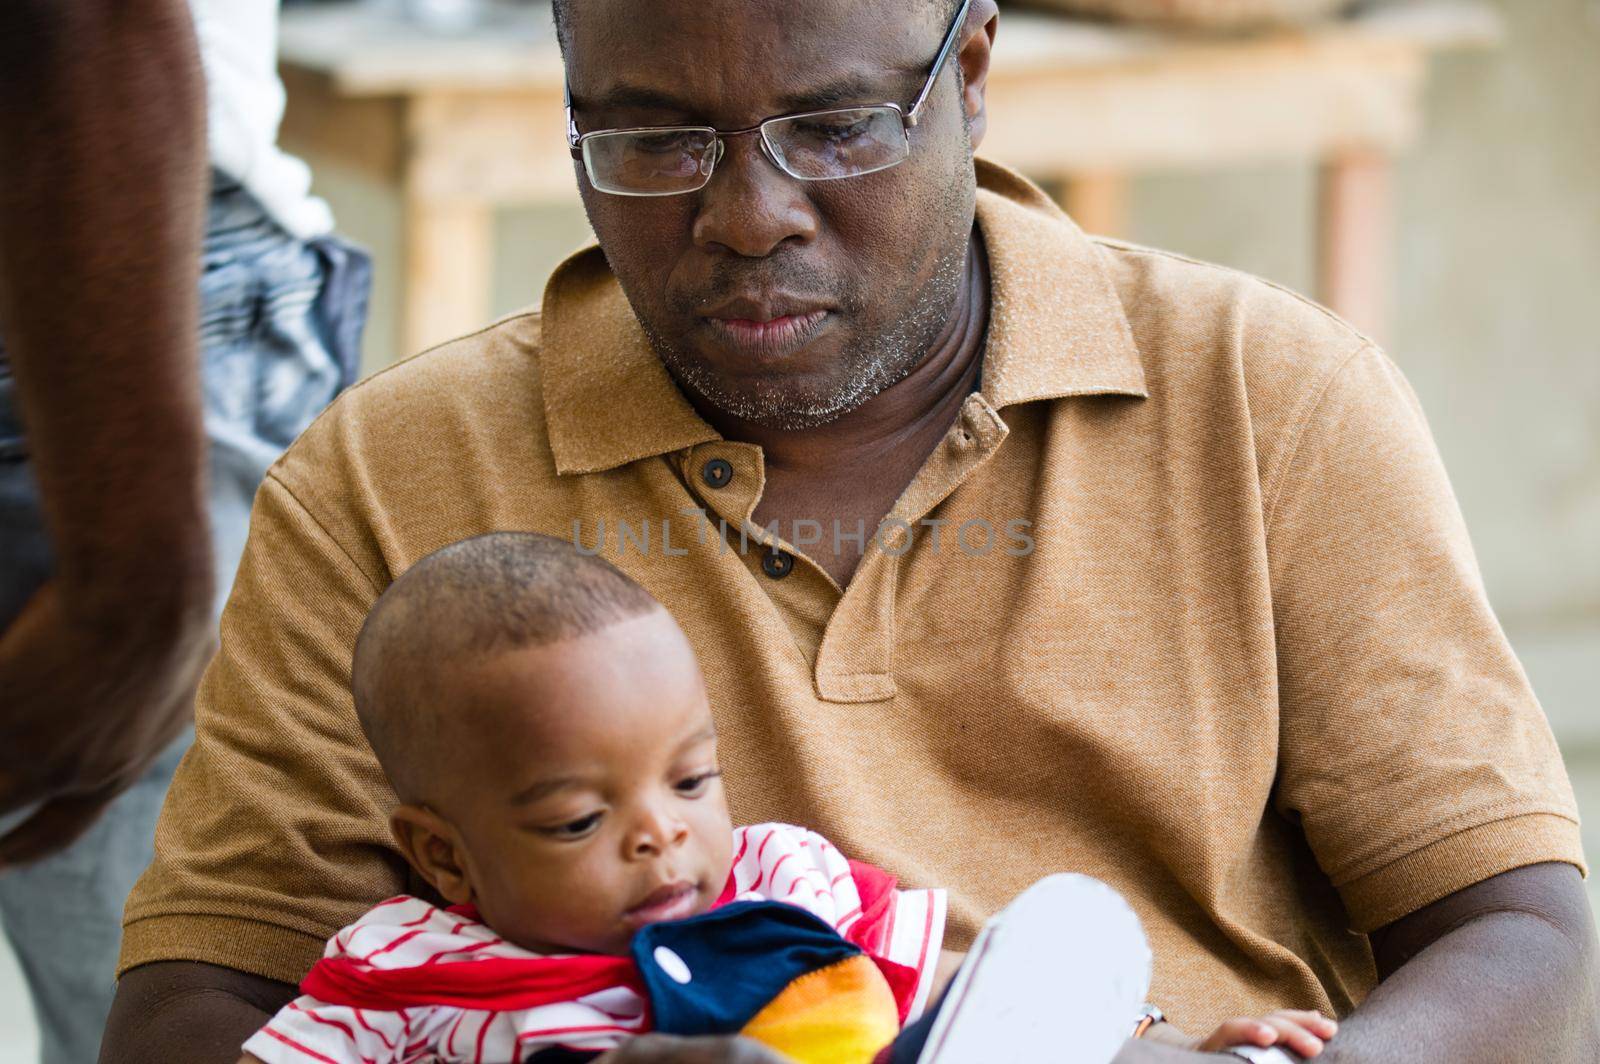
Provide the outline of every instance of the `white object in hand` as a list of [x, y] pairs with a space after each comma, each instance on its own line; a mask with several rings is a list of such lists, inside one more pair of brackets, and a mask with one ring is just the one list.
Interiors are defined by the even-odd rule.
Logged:
[[1034, 884], [986, 924], [950, 986], [918, 1064], [994, 1064], [1001, 1061], [1058, 1060], [1081, 1064], [1109, 1064], [1127, 1039], [1149, 985], [1152, 958], [1140, 921], [1123, 898], [1108, 885], [1086, 876], [1059, 873]]

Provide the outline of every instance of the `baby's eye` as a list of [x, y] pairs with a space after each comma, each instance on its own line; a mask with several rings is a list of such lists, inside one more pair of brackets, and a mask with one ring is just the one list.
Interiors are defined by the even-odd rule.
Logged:
[[682, 779], [675, 786], [679, 793], [688, 796], [695, 797], [704, 793], [712, 781], [723, 774], [719, 771], [714, 770]]
[[556, 838], [564, 840], [573, 840], [585, 837], [594, 831], [600, 822], [601, 814], [596, 812], [582, 818], [563, 824], [543, 829], [544, 833]]

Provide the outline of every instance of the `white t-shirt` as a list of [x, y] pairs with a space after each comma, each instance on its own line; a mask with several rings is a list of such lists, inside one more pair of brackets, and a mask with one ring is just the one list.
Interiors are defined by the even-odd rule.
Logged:
[[324, 201], [310, 194], [311, 174], [306, 164], [277, 148], [278, 129], [284, 112], [285, 92], [276, 70], [278, 0], [190, 0], [207, 81], [210, 157], [215, 167], [238, 180], [287, 231], [302, 239], [324, 234], [334, 226], [331, 212]]

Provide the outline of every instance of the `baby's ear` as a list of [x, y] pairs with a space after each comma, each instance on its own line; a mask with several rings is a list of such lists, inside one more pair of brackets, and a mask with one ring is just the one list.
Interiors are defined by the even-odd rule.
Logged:
[[416, 871], [452, 904], [465, 904], [474, 901], [474, 891], [463, 848], [452, 824], [424, 806], [402, 804], [391, 813], [390, 826], [399, 849]]

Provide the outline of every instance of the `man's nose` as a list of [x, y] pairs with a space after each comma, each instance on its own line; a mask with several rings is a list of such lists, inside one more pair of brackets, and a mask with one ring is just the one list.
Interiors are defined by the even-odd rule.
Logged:
[[764, 152], [759, 131], [724, 140], [724, 150], [708, 184], [699, 192], [700, 204], [693, 228], [695, 245], [710, 250], [725, 249], [742, 257], [757, 258], [768, 256], [788, 240], [808, 243], [817, 235], [819, 220], [801, 182], [780, 171]]
[[629, 855], [635, 857], [659, 855], [683, 843], [688, 835], [688, 825], [668, 808], [652, 807], [641, 812], [627, 841]]

